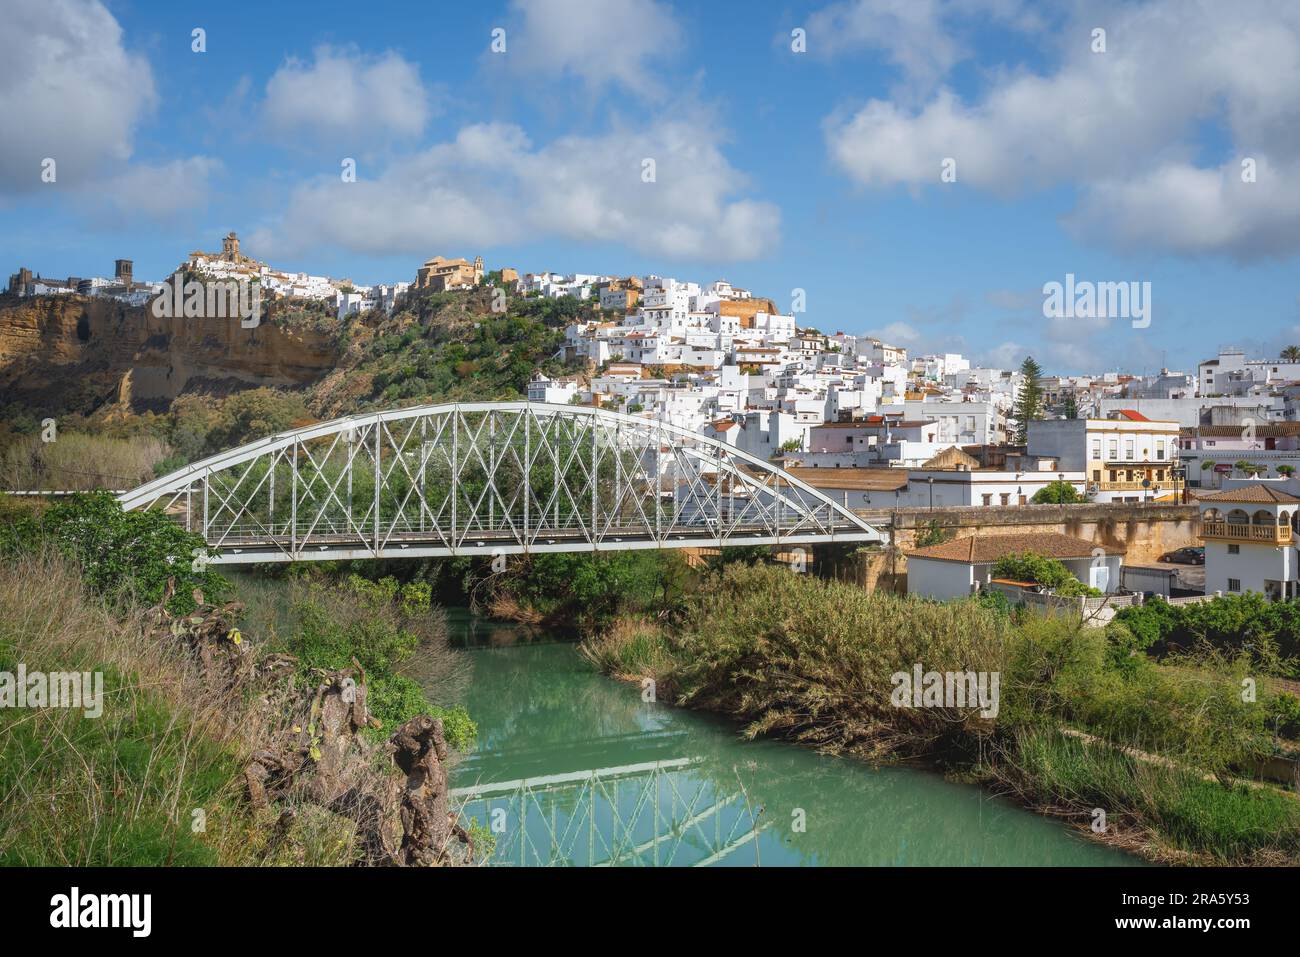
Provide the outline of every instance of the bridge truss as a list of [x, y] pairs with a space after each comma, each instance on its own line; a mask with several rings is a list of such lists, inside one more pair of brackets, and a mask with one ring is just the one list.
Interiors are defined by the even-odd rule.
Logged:
[[124, 509], [161, 508], [206, 539], [213, 563], [513, 554], [538, 552], [882, 541], [882, 534], [847, 509], [771, 463], [726, 444], [668, 423], [594, 408], [523, 402], [445, 404], [355, 415], [276, 435], [202, 460], [118, 497]]
[[739, 852], [774, 822], [751, 810], [740, 787], [723, 791], [697, 772], [700, 759], [679, 758], [451, 789], [450, 797], [459, 807], [461, 818], [478, 820], [496, 839], [489, 863], [498, 866], [710, 866]]

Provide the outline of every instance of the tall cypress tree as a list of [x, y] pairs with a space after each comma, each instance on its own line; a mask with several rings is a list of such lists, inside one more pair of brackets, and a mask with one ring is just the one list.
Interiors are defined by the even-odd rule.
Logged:
[[1042, 417], [1042, 397], [1041, 380], [1043, 370], [1032, 356], [1027, 356], [1020, 368], [1022, 383], [1014, 407], [1014, 416], [1016, 420], [1016, 435], [1015, 440], [1017, 444], [1027, 444], [1029, 422]]

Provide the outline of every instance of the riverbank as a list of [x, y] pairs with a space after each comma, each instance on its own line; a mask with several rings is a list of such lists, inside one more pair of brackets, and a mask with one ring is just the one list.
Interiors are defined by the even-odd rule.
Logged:
[[[1279, 788], [1249, 785], [1239, 774], [1277, 750], [1273, 731], [1291, 704], [1263, 690], [1254, 701], [1242, 701], [1247, 662], [1206, 656], [1186, 670], [1156, 665], [1136, 648], [1123, 626], [1092, 630], [1068, 619], [1014, 618], [975, 602], [937, 603], [864, 592], [857, 587], [795, 574], [783, 567], [731, 565], [694, 586], [675, 620], [626, 617], [583, 641], [583, 653], [606, 674], [642, 682], [661, 701], [719, 713], [740, 722], [746, 737], [779, 736], [828, 753], [850, 754], [876, 762], [925, 760], [1039, 811], [1063, 818], [1094, 838], [1162, 863], [1270, 865], [1300, 861], [1300, 800]], [[919, 669], [923, 673], [998, 676], [997, 701], [966, 703], [898, 692]], [[1065, 733], [1085, 731], [1087, 740]]]
[[[443, 688], [456, 670], [440, 611], [430, 605], [429, 588], [361, 579], [282, 582], [251, 616], [226, 581], [199, 562], [177, 561], [202, 545], [160, 513], [124, 513], [104, 496], [60, 502], [40, 515], [0, 526], [0, 804], [0, 864], [85, 866], [438, 865], [469, 863], [475, 859], [475, 836], [462, 826], [448, 798], [447, 773], [456, 749], [469, 746], [477, 732], [463, 707], [432, 703], [419, 680]], [[415, 676], [402, 669], [419, 652], [422, 671]]]

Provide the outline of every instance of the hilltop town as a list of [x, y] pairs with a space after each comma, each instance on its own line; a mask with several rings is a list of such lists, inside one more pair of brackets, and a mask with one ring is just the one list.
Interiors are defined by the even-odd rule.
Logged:
[[[720, 278], [707, 283], [670, 277], [486, 270], [483, 259], [435, 256], [419, 265], [412, 280], [366, 286], [345, 279], [283, 271], [246, 255], [231, 231], [217, 252], [193, 251], [176, 270], [206, 282], [252, 282], [273, 299], [314, 303], [343, 323], [351, 317], [388, 317], [425, 296], [491, 288], [515, 300], [567, 301], [584, 307], [563, 329], [548, 375], [538, 364], [526, 388], [529, 401], [594, 406], [665, 422], [781, 465], [790, 474], [849, 508], [862, 511], [886, 509], [1017, 508], [1042, 503], [1091, 503], [1098, 506], [1184, 505], [1216, 495], [1276, 496], [1263, 504], [1287, 503], [1300, 492], [1300, 348], [1276, 358], [1255, 358], [1227, 346], [1191, 373], [1047, 375], [1032, 362], [1010, 369], [984, 367], [957, 353], [913, 353], [876, 337], [820, 328], [817, 320]], [[164, 284], [135, 279], [131, 260], [120, 259], [111, 278], [42, 279], [25, 267], [10, 277], [7, 294], [22, 298], [76, 294], [143, 306]], [[1275, 571], [1264, 558], [1206, 574], [1221, 590], [1292, 594], [1299, 587], [1295, 570]], [[1142, 577], [1130, 555], [1131, 567], [1079, 573], [1091, 585], [1110, 592]], [[915, 575], [912, 589], [943, 597], [980, 587], [968, 574], [955, 584], [920, 585]], [[1148, 576], [1162, 593], [1199, 585], [1193, 574]], [[1073, 547], [1042, 540], [1021, 545], [1078, 552], [1059, 558], [1081, 562], [1092, 554], [1075, 540]], [[1259, 509], [1215, 511], [1208, 521], [1238, 521]], [[1239, 556], [1241, 530], [1225, 526], [1220, 538]], [[1140, 549], [1150, 558], [1159, 540]]]

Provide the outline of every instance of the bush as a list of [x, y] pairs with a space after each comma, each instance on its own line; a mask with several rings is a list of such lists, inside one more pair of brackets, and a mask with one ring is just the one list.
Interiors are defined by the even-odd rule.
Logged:
[[195, 607], [192, 591], [199, 588], [208, 600], [219, 602], [230, 594], [228, 581], [195, 559], [207, 549], [202, 536], [188, 532], [160, 510], [124, 511], [110, 494], [101, 492], [71, 496], [49, 507], [38, 517], [22, 518], [12, 524], [0, 526], [0, 558], [36, 552], [47, 544], [81, 565], [88, 584], [103, 595], [152, 605], [162, 601], [169, 579], [175, 583], [175, 592], [167, 607], [175, 613], [186, 613]]
[[441, 707], [431, 701], [419, 683], [400, 669], [421, 649], [444, 660], [442, 679], [455, 669], [455, 655], [447, 645], [445, 620], [431, 605], [429, 585], [417, 582], [401, 586], [391, 577], [372, 582], [355, 575], [335, 587], [324, 583], [296, 583], [291, 594], [293, 622], [284, 647], [298, 658], [300, 674], [310, 681], [317, 670], [334, 671], [349, 667], [355, 659], [365, 673], [369, 710], [382, 726], [366, 732], [375, 738], [386, 738], [400, 725], [421, 713], [442, 719], [448, 745], [462, 751], [472, 746], [478, 730], [462, 706]]
[[1035, 493], [1030, 500], [1034, 504], [1073, 504], [1085, 501], [1072, 484], [1061, 480], [1057, 480], [1049, 483]]
[[992, 570], [993, 577], [1036, 583], [1063, 597], [1100, 596], [1102, 592], [1086, 585], [1076, 578], [1062, 562], [1029, 552], [1007, 555], [997, 561]]
[[1246, 651], [1269, 671], [1294, 673], [1300, 653], [1300, 601], [1270, 602], [1261, 595], [1249, 593], [1244, 595], [1226, 595], [1198, 604], [1172, 606], [1158, 598], [1118, 612], [1116, 618], [1142, 639], [1155, 655], [1163, 656], [1177, 650], [1190, 650], [1199, 646], [1230, 652]]

